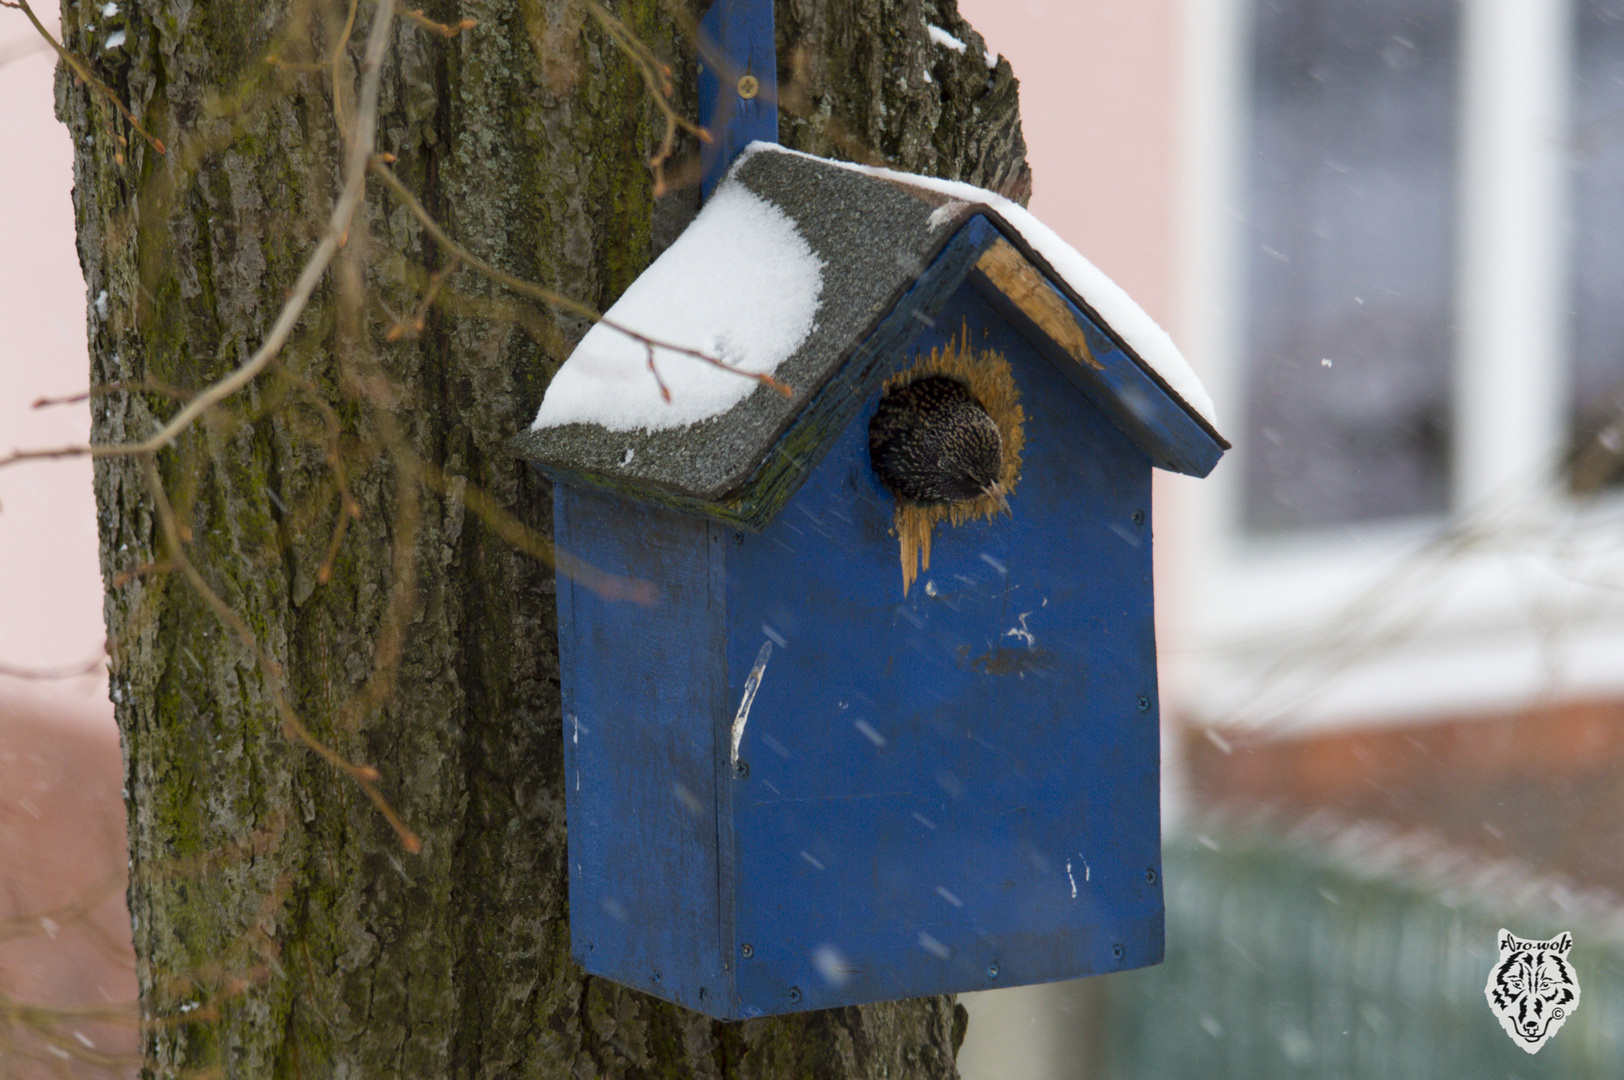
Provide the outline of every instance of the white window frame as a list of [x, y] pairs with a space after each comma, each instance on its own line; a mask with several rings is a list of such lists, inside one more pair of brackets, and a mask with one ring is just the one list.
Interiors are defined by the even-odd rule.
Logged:
[[1244, 345], [1246, 100], [1252, 0], [1183, 0], [1180, 341], [1217, 402], [1219, 426], [1238, 443], [1209, 480], [1160, 479], [1163, 532], [1164, 698], [1172, 711], [1215, 732], [1246, 728], [1275, 735], [1452, 716], [1493, 715], [1558, 699], [1624, 697], [1624, 497], [1572, 500], [1557, 481], [1567, 434], [1568, 382], [1567, 110], [1575, 0], [1463, 0], [1462, 11], [1452, 502], [1449, 514], [1303, 532], [1276, 538], [1247, 537], [1240, 528], [1244, 398], [1240, 364]]

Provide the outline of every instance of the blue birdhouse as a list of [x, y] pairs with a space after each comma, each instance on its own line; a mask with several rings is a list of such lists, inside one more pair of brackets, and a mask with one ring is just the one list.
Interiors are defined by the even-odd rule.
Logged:
[[513, 445], [552, 477], [568, 825], [572, 955], [586, 970], [723, 1020], [1072, 978], [1154, 964], [1163, 958], [1157, 681], [1152, 595], [1151, 467], [1204, 477], [1226, 449], [1203, 391], [1168, 338], [1124, 293], [1021, 207], [977, 187], [816, 159], [775, 147], [771, 6], [763, 0], [719, 0], [702, 26], [702, 118], [717, 136], [705, 161], [705, 209], [588, 333], [551, 382], [534, 423]]
[[[689, 229], [633, 284], [560, 370], [517, 449], [554, 478], [573, 956], [589, 971], [722, 1019], [1066, 979], [1153, 964], [1163, 957], [1156, 648], [1153, 622], [1151, 468], [1205, 476], [1226, 448], [1202, 391], [1166, 337], [1125, 295], [1023, 209], [976, 187], [833, 163], [757, 142], [740, 156]], [[961, 498], [916, 497], [878, 468], [882, 438], [932, 425], [931, 397], [906, 390], [929, 378], [955, 384], [998, 428], [999, 470]], [[951, 456], [948, 439], [923, 442], [926, 473]], [[889, 399], [917, 411], [879, 423]]]

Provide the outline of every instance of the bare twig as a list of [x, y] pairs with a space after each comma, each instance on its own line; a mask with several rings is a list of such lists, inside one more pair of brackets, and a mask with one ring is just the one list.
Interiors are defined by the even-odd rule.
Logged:
[[394, 14], [394, 0], [379, 0], [368, 40], [360, 100], [354, 120], [355, 135], [346, 161], [345, 184], [332, 212], [325, 233], [305, 265], [269, 332], [247, 362], [197, 395], [154, 435], [138, 444], [98, 444], [89, 451], [96, 458], [149, 454], [170, 444], [205, 411], [251, 382], [278, 353], [291, 333], [317, 285], [347, 237], [350, 222], [364, 194], [367, 166], [374, 146], [383, 59]]
[[161, 155], [167, 152], [164, 143], [145, 129], [114, 91], [94, 76], [85, 62], [59, 44], [34, 13], [26, 0], [9, 0], [4, 6], [17, 8], [23, 12], [38, 32], [51, 46], [63, 61], [84, 83], [103, 95], [111, 102], [138, 133]]
[[694, 358], [725, 371], [751, 379], [774, 390], [787, 398], [794, 396], [792, 388], [768, 374], [749, 372], [703, 352], [641, 333], [607, 318], [588, 305], [501, 270], [470, 252], [450, 238], [410, 191], [388, 167], [384, 158], [373, 158], [372, 169], [419, 221], [434, 240], [449, 253], [459, 258], [471, 268], [519, 293], [603, 325], [649, 348], [655, 347]]
[[446, 279], [461, 266], [461, 257], [453, 254], [447, 264], [431, 274], [427, 287], [411, 318], [407, 319], [396, 319], [394, 324], [385, 336], [385, 340], [392, 342], [410, 336], [421, 334], [426, 327], [426, 318], [428, 310], [435, 302]]
[[0, 676], [37, 681], [48, 681], [65, 680], [92, 675], [102, 670], [107, 661], [107, 653], [105, 647], [100, 654], [82, 664], [50, 668], [30, 668], [0, 663]]
[[662, 596], [659, 587], [653, 582], [612, 574], [557, 548], [550, 539], [526, 525], [503, 508], [488, 492], [471, 483], [454, 483], [452, 478], [428, 463], [420, 463], [422, 478], [429, 487], [447, 498], [455, 498], [471, 511], [504, 542], [596, 593], [605, 600], [631, 602], [647, 608], [657, 604]]
[[413, 23], [449, 39], [467, 30], [473, 29], [479, 25], [477, 19], [465, 18], [454, 24], [443, 24], [430, 19], [420, 10], [408, 9], [401, 12], [403, 17]]
[[648, 163], [654, 175], [654, 196], [659, 197], [668, 191], [663, 168], [673, 152], [676, 134], [679, 128], [694, 135], [703, 143], [713, 143], [713, 137], [706, 129], [682, 116], [670, 102], [674, 92], [671, 68], [658, 57], [649, 46], [634, 34], [624, 24], [594, 0], [583, 0], [583, 4], [604, 30], [614, 44], [624, 52], [639, 72], [651, 97], [664, 116], [664, 131], [660, 147]]
[[335, 70], [351, 36], [359, 7], [359, 0], [351, 0], [346, 20], [335, 43], [326, 60], [319, 62], [297, 62], [284, 60], [274, 54], [266, 56], [266, 62], [285, 70], [310, 73], [315, 73]]
[[370, 766], [354, 764], [319, 740], [297, 716], [283, 689], [282, 667], [266, 653], [246, 621], [210, 587], [185, 552], [179, 526], [152, 454], [145, 454], [140, 458], [171, 563], [186, 579], [198, 597], [255, 657], [286, 731], [314, 751], [332, 766], [350, 777], [360, 786], [398, 835], [403, 846], [414, 853], [420, 850], [421, 842], [405, 825], [377, 787], [378, 771]]
[[184, 402], [191, 398], [191, 392], [154, 380], [132, 380], [96, 385], [80, 393], [58, 397], [39, 397], [30, 406], [35, 409], [75, 404], [97, 397], [105, 396], [120, 392], [149, 393], [160, 395]]

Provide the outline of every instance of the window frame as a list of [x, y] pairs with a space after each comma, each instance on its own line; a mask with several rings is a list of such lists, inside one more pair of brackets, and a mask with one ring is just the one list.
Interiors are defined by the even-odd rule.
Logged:
[[1559, 481], [1567, 440], [1569, 346], [1568, 102], [1577, 0], [1462, 0], [1450, 512], [1270, 536], [1248, 535], [1241, 523], [1244, 396], [1247, 101], [1252, 0], [1184, 0], [1179, 337], [1218, 403], [1220, 427], [1237, 443], [1232, 457], [1199, 487], [1172, 477], [1161, 484], [1179, 528], [1171, 537], [1168, 613], [1176, 630], [1166, 649], [1168, 698], [1184, 717], [1204, 726], [1291, 734], [1356, 725], [1504, 711], [1541, 700], [1624, 695], [1624, 497], [1612, 494], [1576, 501]]

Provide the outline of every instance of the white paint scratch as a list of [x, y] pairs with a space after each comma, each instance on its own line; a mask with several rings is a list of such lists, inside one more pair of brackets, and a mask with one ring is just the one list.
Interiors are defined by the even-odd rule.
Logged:
[[1001, 575], [1007, 575], [1007, 566], [999, 560], [984, 552], [979, 554], [979, 558], [990, 567]]
[[918, 935], [918, 940], [920, 947], [936, 956], [940, 959], [945, 960], [951, 956], [951, 950], [944, 944], [926, 932], [921, 930]]
[[[572, 737], [573, 745], [578, 748], [579, 744], [581, 726], [578, 718], [575, 714], [571, 714], [571, 718], [573, 729]], [[580, 776], [579, 759], [577, 754], [577, 761], [575, 781], [575, 790], [580, 791]]]
[[964, 902], [944, 886], [938, 886], [935, 891], [938, 896], [951, 905], [956, 908], [963, 908]]
[[1078, 894], [1077, 886], [1073, 874], [1071, 861], [1067, 859], [1066, 866], [1066, 871], [1070, 882], [1071, 892], [1071, 898], [1075, 900]]
[[786, 648], [788, 643], [786, 638], [782, 634], [769, 624], [764, 622], [761, 628], [764, 635], [770, 639], [778, 648]]
[[800, 853], [801, 858], [815, 869], [821, 871], [826, 869], [825, 864], [820, 861], [807, 851], [803, 850]]
[[1024, 641], [1029, 650], [1035, 649], [1035, 635], [1028, 629], [1027, 619], [1033, 612], [1023, 612], [1018, 616], [1019, 626], [1011, 628], [1005, 632], [1004, 636], [1011, 637]]
[[758, 653], [754, 666], [746, 680], [740, 704], [731, 728], [731, 763], [737, 766], [742, 741], [750, 710], [772, 652], [773, 642], [769, 640], [763, 643]]

